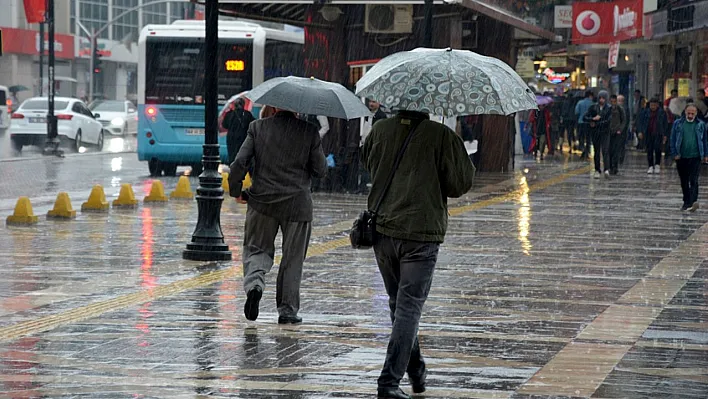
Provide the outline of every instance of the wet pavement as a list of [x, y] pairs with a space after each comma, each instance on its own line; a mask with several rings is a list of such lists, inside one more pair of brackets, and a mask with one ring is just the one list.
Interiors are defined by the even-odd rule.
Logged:
[[[196, 224], [196, 203], [174, 200], [165, 205], [141, 205], [135, 210], [112, 210], [107, 214], [81, 214], [74, 221], [41, 221], [35, 227], [5, 227], [0, 237], [3, 276], [0, 287], [0, 396], [15, 398], [45, 397], [58, 398], [372, 398], [390, 327], [386, 294], [371, 251], [352, 251], [345, 232], [365, 202], [363, 196], [318, 194], [312, 242], [305, 268], [300, 326], [278, 326], [274, 289], [275, 269], [269, 276], [258, 322], [248, 322], [243, 315], [240, 254], [245, 208], [228, 199], [222, 207], [222, 226], [235, 261], [217, 264], [182, 261], [181, 254]], [[518, 158], [516, 173], [479, 175], [473, 192], [450, 204], [450, 224], [420, 328], [421, 344], [429, 365], [427, 398], [707, 398], [708, 391], [708, 211], [682, 215], [677, 172], [666, 168], [659, 176], [646, 175], [643, 155], [633, 155], [621, 176], [610, 180], [591, 180], [587, 164], [564, 158], [539, 162]], [[77, 209], [95, 182], [105, 185], [109, 198], [117, 195], [120, 183], [133, 182], [137, 198], [148, 194], [150, 183], [145, 164], [137, 162], [134, 154], [86, 154], [61, 160], [42, 158], [0, 163], [0, 211], [9, 214], [18, 195], [31, 195], [36, 214], [45, 215], [58, 191], [68, 191]], [[161, 178], [169, 193], [177, 178]], [[703, 187], [708, 187], [708, 174], [703, 173]]]

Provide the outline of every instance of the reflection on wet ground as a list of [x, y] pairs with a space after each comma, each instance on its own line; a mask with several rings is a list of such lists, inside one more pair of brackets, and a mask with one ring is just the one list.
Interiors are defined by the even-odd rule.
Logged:
[[[664, 170], [660, 176], [646, 176], [641, 155], [635, 155], [621, 177], [609, 180], [591, 180], [584, 163], [552, 161], [540, 164], [525, 160], [514, 174], [480, 174], [473, 192], [450, 204], [450, 230], [437, 267], [434, 283], [420, 326], [421, 345], [429, 361], [428, 398], [524, 398], [559, 397], [632, 398], [705, 398], [708, 391], [708, 211], [681, 215], [679, 181], [674, 170]], [[318, 194], [313, 239], [303, 282], [302, 325], [282, 327], [276, 323], [274, 273], [270, 275], [258, 322], [244, 320], [240, 262], [206, 265], [181, 260], [181, 252], [194, 227], [197, 207], [192, 201], [99, 214], [81, 214], [72, 222], [42, 222], [35, 228], [6, 228], [0, 237], [3, 277], [0, 281], [0, 384], [7, 397], [170, 398], [220, 397], [251, 398], [372, 398], [390, 327], [385, 292], [371, 252], [349, 250], [345, 231], [364, 203], [364, 197]], [[77, 203], [93, 182], [134, 182], [137, 197], [147, 194], [150, 184], [142, 164], [131, 155], [26, 162], [38, 172], [26, 178], [34, 196], [54, 197], [56, 190], [68, 190]], [[239, 259], [245, 208], [227, 199], [222, 207], [222, 225], [235, 259]], [[10, 202], [19, 190], [20, 170], [1, 170], [0, 200]], [[86, 168], [96, 171], [91, 181], [71, 180], [72, 172]], [[52, 204], [39, 201], [35, 210], [40, 215]], [[163, 178], [169, 191], [177, 180]]]

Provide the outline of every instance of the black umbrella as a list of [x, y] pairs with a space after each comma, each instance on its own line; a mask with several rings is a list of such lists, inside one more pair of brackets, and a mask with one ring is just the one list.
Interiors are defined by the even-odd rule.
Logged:
[[15, 93], [23, 91], [27, 91], [30, 89], [25, 86], [21, 85], [15, 85], [8, 88], [8, 89], [11, 93]]

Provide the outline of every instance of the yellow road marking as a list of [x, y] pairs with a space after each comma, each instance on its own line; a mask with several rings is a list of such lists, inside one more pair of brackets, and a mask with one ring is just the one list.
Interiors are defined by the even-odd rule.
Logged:
[[[70, 310], [24, 322], [17, 323], [0, 329], [0, 342], [13, 340], [33, 334], [48, 331], [60, 326], [74, 323], [107, 313], [134, 306], [190, 290], [201, 288], [231, 278], [236, 277], [241, 270], [241, 265], [216, 271], [208, 272], [190, 278], [159, 286], [154, 288], [120, 296], [112, 299], [97, 302]], [[516, 199], [523, 193], [520, 189], [493, 198], [450, 209], [450, 215], [454, 216]], [[541, 190], [560, 183], [572, 177], [588, 172], [593, 168], [589, 166], [566, 172], [557, 176], [528, 186], [528, 192]], [[349, 238], [345, 237], [318, 244], [311, 245], [307, 254], [308, 258], [325, 254], [331, 250], [345, 247], [350, 245]], [[274, 261], [279, 262], [279, 257]]]

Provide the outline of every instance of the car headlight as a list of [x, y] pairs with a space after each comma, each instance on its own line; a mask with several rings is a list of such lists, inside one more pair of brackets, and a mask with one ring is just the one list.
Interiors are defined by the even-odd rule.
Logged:
[[119, 118], [114, 118], [111, 122], [112, 125], [117, 126], [124, 126], [122, 125], [126, 122], [125, 121], [123, 118], [117, 117]]

